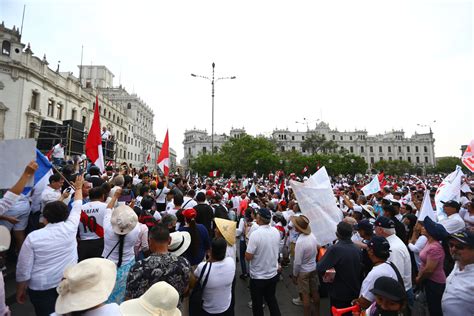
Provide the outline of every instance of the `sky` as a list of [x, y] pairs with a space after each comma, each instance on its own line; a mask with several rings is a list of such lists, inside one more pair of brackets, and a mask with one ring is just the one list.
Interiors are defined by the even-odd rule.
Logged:
[[154, 132], [161, 142], [169, 128], [170, 146], [177, 151], [178, 159], [183, 157], [184, 130], [195, 128], [211, 131], [211, 83], [204, 79], [192, 77], [190, 73], [211, 76], [211, 64], [215, 62], [216, 77], [236, 76], [236, 80], [222, 80], [215, 83], [215, 132], [229, 134], [231, 127], [244, 127], [250, 135], [262, 134], [269, 136], [274, 129], [305, 130], [304, 118], [312, 127], [319, 118], [338, 130], [367, 129], [369, 136], [403, 128], [406, 136], [427, 132], [431, 126], [435, 139], [436, 157], [461, 155], [460, 146], [474, 138], [473, 82], [473, 6], [471, 1], [246, 1], [202, 0], [198, 1], [46, 0], [0, 0], [0, 17], [7, 27], [20, 26], [24, 3], [26, 7], [22, 41], [31, 44], [32, 51], [41, 58], [45, 53], [52, 69], [60, 62], [61, 71], [72, 71], [78, 77], [82, 44], [84, 48], [83, 64], [105, 65], [115, 74], [114, 85], [122, 84], [130, 92], [136, 92], [155, 112]]

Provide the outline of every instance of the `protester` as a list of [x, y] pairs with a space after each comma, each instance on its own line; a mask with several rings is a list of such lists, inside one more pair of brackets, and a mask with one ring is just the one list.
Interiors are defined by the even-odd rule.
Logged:
[[235, 243], [236, 239], [236, 226], [234, 221], [228, 220], [220, 218], [214, 218], [215, 224], [215, 234], [216, 238], [220, 237], [225, 239], [227, 243], [226, 252], [226, 257], [231, 257], [235, 264], [236, 260], [236, 247]]
[[278, 274], [278, 263], [280, 234], [275, 228], [270, 226], [271, 214], [269, 210], [265, 208], [258, 209], [257, 221], [258, 227], [250, 236], [245, 255], [245, 259], [249, 262], [250, 279], [251, 305], [254, 316], [259, 316], [263, 315], [263, 298], [267, 303], [270, 311], [270, 315], [275, 316], [281, 315], [278, 304], [275, 296], [276, 288], [279, 279]]
[[206, 254], [210, 247], [210, 238], [207, 230], [205, 226], [196, 222], [197, 214], [196, 209], [188, 209], [181, 212], [185, 220], [185, 225], [179, 227], [179, 231], [185, 231], [189, 233], [191, 237], [191, 242], [190, 246], [183, 255], [190, 263], [193, 267], [200, 263], [204, 258]]
[[374, 288], [370, 291], [375, 297], [375, 301], [366, 311], [366, 315], [388, 315], [386, 316], [393, 315], [401, 316], [408, 315], [406, 311], [407, 301], [404, 287], [397, 281], [390, 277], [382, 276], [375, 281]]
[[443, 294], [441, 303], [442, 309], [444, 315], [474, 315], [474, 301], [471, 296], [474, 291], [474, 232], [465, 229], [465, 230], [452, 234], [449, 239], [449, 248], [452, 256], [455, 261], [455, 267], [446, 279], [446, 287]]
[[152, 316], [156, 315], [165, 316], [180, 316], [181, 313], [177, 306], [179, 302], [179, 295], [175, 288], [166, 282], [160, 281], [151, 286], [143, 295], [138, 298], [129, 300], [120, 305], [120, 313], [124, 316]]
[[235, 261], [230, 257], [226, 256], [227, 247], [227, 243], [225, 239], [221, 237], [212, 240], [210, 257], [207, 262], [201, 262], [193, 273], [197, 279], [203, 273], [202, 281], [207, 280], [202, 296], [203, 301], [202, 308], [202, 315], [234, 315], [233, 307], [231, 303], [232, 299], [232, 285], [235, 274]]
[[146, 258], [135, 263], [129, 272], [126, 285], [126, 299], [135, 299], [141, 296], [154, 284], [161, 281], [165, 281], [177, 290], [181, 298], [188, 292], [188, 288], [191, 269], [189, 261], [180, 255], [190, 246], [190, 235], [186, 232], [179, 232], [173, 233], [178, 241], [177, 245], [170, 245], [172, 240], [168, 228], [162, 224], [158, 224], [149, 230], [149, 239], [150, 255]]
[[[398, 281], [399, 271], [392, 263], [387, 261], [390, 255], [390, 245], [384, 237], [377, 236], [373, 236], [367, 245], [368, 249], [368, 255], [374, 266], [364, 279], [361, 286], [360, 297], [353, 302], [361, 306], [362, 308], [367, 309], [375, 300], [375, 296], [372, 292], [375, 282], [379, 277], [386, 276]], [[401, 284], [403, 282], [400, 275], [400, 277]]]
[[360, 280], [361, 270], [360, 253], [358, 249], [351, 240], [352, 232], [352, 225], [341, 221], [337, 226], [337, 230], [336, 235], [339, 241], [328, 248], [325, 254], [317, 265], [317, 269], [318, 273], [325, 273], [331, 269], [335, 269], [335, 274], [333, 282], [329, 284], [328, 294], [329, 294], [330, 305], [339, 308], [347, 307], [351, 306], [351, 302], [359, 296], [360, 288]]
[[88, 258], [101, 257], [104, 246], [104, 232], [103, 223], [107, 205], [104, 202], [104, 194], [101, 187], [94, 187], [89, 192], [89, 196], [90, 202], [82, 205], [79, 229], [78, 256], [78, 260], [81, 261]]
[[460, 204], [454, 200], [450, 200], [445, 202], [442, 201], [443, 205], [443, 210], [446, 214], [448, 218], [441, 219], [440, 222], [445, 228], [449, 234], [455, 233], [464, 229], [466, 225], [464, 221], [458, 213], [460, 209]]
[[73, 266], [68, 267], [64, 272], [63, 278], [59, 284], [57, 291], [59, 295], [56, 301], [55, 307], [55, 311], [52, 315], [69, 315], [100, 316], [117, 315], [120, 313], [119, 306], [115, 303], [107, 304], [105, 303], [112, 291], [115, 285], [116, 267], [114, 263], [109, 260], [101, 258], [91, 258], [83, 261]]
[[248, 278], [248, 270], [247, 263], [245, 259], [245, 254], [247, 246], [247, 239], [248, 239], [247, 235], [248, 227], [253, 221], [251, 214], [253, 209], [249, 209], [245, 211], [245, 215], [241, 217], [239, 221], [237, 230], [236, 231], [236, 235], [239, 239], [239, 257], [241, 268], [241, 274], [239, 277], [244, 280]]
[[49, 315], [55, 311], [55, 303], [58, 295], [56, 288], [60, 282], [65, 268], [77, 263], [77, 246], [76, 235], [80, 218], [82, 202], [82, 187], [84, 180], [82, 176], [77, 176], [74, 185], [76, 189], [72, 211], [68, 213], [67, 206], [61, 201], [50, 202], [44, 206], [43, 212], [45, 227], [29, 234], [23, 244], [18, 257], [16, 272], [17, 289], [16, 296], [17, 302], [23, 305], [26, 301], [27, 291], [37, 315]]
[[206, 201], [206, 197], [204, 193], [200, 192], [196, 195], [196, 199], [197, 205], [193, 207], [196, 210], [197, 214], [196, 219], [196, 223], [204, 225], [208, 231], [209, 236], [212, 237], [213, 235], [212, 226], [212, 222], [214, 218], [214, 213], [212, 208]]
[[138, 218], [134, 211], [129, 206], [121, 205], [112, 210], [111, 208], [115, 205], [117, 200], [121, 194], [121, 190], [117, 190], [108, 205], [104, 218], [104, 249], [102, 255], [103, 257], [112, 261], [117, 265], [117, 274], [115, 287], [109, 298], [108, 303], [115, 302], [119, 305], [125, 298], [125, 290], [127, 278], [130, 268], [135, 264], [135, 256], [134, 247], [137, 241], [140, 232], [140, 228], [137, 224]]
[[375, 229], [375, 235], [386, 238], [390, 245], [390, 254], [389, 261], [393, 263], [396, 266], [402, 277], [407, 295], [408, 303], [411, 307], [413, 305], [414, 295], [412, 286], [411, 263], [410, 255], [409, 255], [407, 247], [403, 242], [396, 234], [394, 222], [390, 219], [381, 215], [374, 223]]
[[320, 299], [318, 290], [319, 288], [319, 277], [316, 268], [317, 243], [316, 239], [312, 233], [309, 220], [306, 216], [302, 215], [296, 217], [292, 217], [291, 222], [292, 221], [296, 230], [300, 233], [295, 246], [295, 256], [293, 264], [293, 281], [297, 287], [298, 291], [302, 297], [304, 312], [305, 316], [312, 316], [312, 308], [314, 308], [314, 314], [318, 316], [320, 313]]

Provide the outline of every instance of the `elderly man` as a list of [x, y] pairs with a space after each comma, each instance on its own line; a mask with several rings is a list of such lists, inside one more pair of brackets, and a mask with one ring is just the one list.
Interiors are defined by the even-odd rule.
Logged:
[[375, 230], [375, 234], [378, 236], [385, 237], [389, 243], [391, 252], [388, 261], [392, 262], [398, 269], [402, 277], [409, 305], [411, 306], [414, 301], [414, 296], [412, 287], [411, 264], [411, 259], [407, 247], [401, 239], [396, 234], [394, 222], [389, 218], [382, 216], [374, 222]]
[[468, 230], [464, 230], [460, 232], [452, 234], [449, 243], [450, 253], [456, 262], [453, 270], [446, 280], [446, 286], [441, 302], [444, 315], [474, 315], [474, 301], [471, 294], [474, 293], [474, 233]]
[[448, 233], [452, 234], [459, 231], [463, 230], [465, 227], [465, 222], [458, 213], [461, 207], [460, 203], [454, 200], [445, 201], [447, 202], [442, 201], [443, 205], [443, 209], [447, 216], [447, 218], [440, 220], [439, 223], [443, 225], [448, 232]]
[[251, 293], [253, 316], [263, 316], [263, 297], [267, 303], [272, 316], [277, 316], [281, 315], [276, 297], [276, 286], [279, 280], [278, 273], [278, 263], [280, 239], [280, 234], [278, 230], [270, 225], [271, 217], [271, 212], [265, 208], [258, 209], [257, 221], [258, 227], [250, 236], [245, 255], [245, 259], [249, 262], [250, 278], [250, 289]]

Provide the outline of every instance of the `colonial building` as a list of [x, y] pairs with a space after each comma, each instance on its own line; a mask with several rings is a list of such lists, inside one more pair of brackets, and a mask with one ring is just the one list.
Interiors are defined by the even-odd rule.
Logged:
[[102, 126], [106, 126], [111, 133], [114, 143], [115, 159], [117, 163], [125, 162], [135, 167], [142, 167], [149, 153], [156, 157], [156, 141], [153, 132], [153, 112], [149, 106], [135, 94], [130, 94], [122, 87], [113, 87], [113, 73], [104, 65], [79, 66], [79, 79], [70, 72], [59, 72], [59, 65], [56, 70], [51, 69], [45, 54], [41, 59], [35, 56], [30, 45], [21, 44], [21, 35], [17, 28], [9, 29], [2, 23], [0, 27], [0, 139], [38, 138], [41, 123], [45, 121], [63, 125], [65, 121], [73, 120], [84, 124], [84, 133], [89, 131], [95, 105], [96, 95], [99, 94], [99, 108]]
[[[313, 133], [321, 134], [328, 140], [334, 141], [338, 146], [335, 152], [345, 152], [361, 156], [370, 165], [381, 160], [400, 160], [407, 161], [416, 165], [435, 165], [434, 140], [433, 133], [415, 134], [410, 137], [405, 137], [404, 130], [392, 131], [377, 135], [368, 135], [367, 130], [346, 131], [342, 132], [335, 129], [331, 129], [328, 124], [324, 122], [319, 122], [314, 129], [309, 129], [306, 131], [291, 131], [287, 129], [275, 129], [272, 133], [270, 138], [276, 142], [277, 146], [277, 150], [281, 152], [295, 150], [307, 156], [311, 153], [304, 150], [302, 145], [307, 137]], [[211, 138], [206, 131], [194, 129], [185, 132], [184, 149], [184, 157], [182, 164], [187, 167], [193, 158], [202, 153], [210, 152], [210, 148]], [[232, 129], [230, 136], [222, 135], [214, 135], [214, 146], [218, 148], [231, 137], [238, 137], [246, 131], [243, 129]]]

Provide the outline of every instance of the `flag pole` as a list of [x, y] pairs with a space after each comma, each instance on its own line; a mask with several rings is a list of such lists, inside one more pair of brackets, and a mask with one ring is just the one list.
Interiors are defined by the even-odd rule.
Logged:
[[69, 182], [63, 174], [52, 164], [51, 163], [52, 168], [61, 176], [68, 185], [74, 188], [74, 190], [76, 190], [75, 186], [70, 182]]

